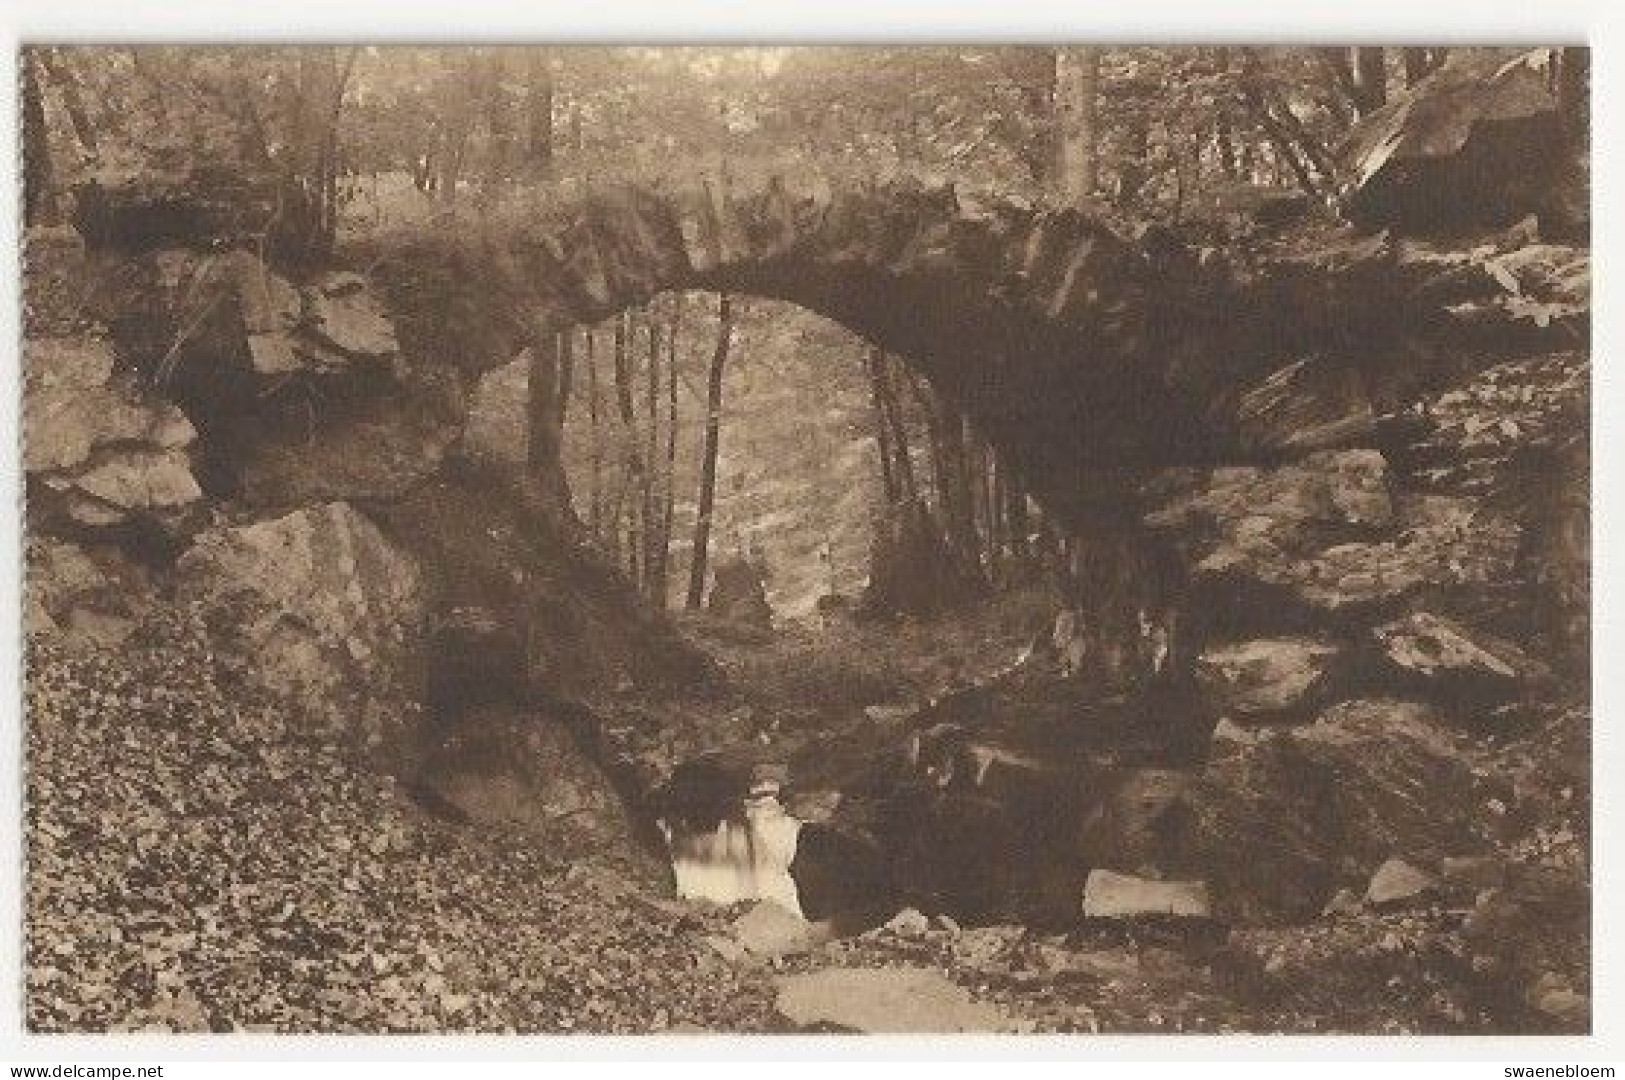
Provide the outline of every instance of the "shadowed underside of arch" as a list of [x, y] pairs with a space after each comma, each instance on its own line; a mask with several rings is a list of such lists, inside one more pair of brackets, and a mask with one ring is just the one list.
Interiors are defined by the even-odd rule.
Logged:
[[880, 183], [777, 178], [751, 183], [564, 189], [488, 217], [393, 237], [379, 265], [391, 286], [413, 289], [420, 307], [426, 282], [478, 280], [493, 292], [482, 306], [502, 323], [489, 350], [463, 343], [463, 364], [477, 370], [509, 359], [514, 342], [540, 340], [548, 330], [601, 319], [669, 289], [704, 288], [789, 300], [835, 320], [905, 359], [967, 414], [1042, 501], [1064, 518], [1077, 519], [1094, 505], [1118, 502], [1145, 468], [1236, 459], [1246, 452], [1236, 413], [1242, 392], [1279, 366], [1360, 326], [1400, 326], [1399, 297], [1369, 286], [1345, 296], [1342, 275], [1285, 258], [1198, 253], [1156, 232], [1130, 241], [1081, 212], [968, 195], [950, 186], [900, 178]]

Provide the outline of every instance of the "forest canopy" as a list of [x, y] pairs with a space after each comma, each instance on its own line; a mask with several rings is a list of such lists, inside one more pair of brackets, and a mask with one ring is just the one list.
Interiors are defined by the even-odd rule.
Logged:
[[[262, 184], [279, 232], [300, 254], [322, 253], [335, 243], [343, 209], [358, 200], [362, 177], [402, 174], [420, 191], [450, 202], [463, 190], [485, 199], [525, 182], [639, 177], [758, 167], [872, 171], [900, 166], [1032, 196], [1061, 192], [1125, 219], [1183, 220], [1218, 201], [1258, 198], [1258, 188], [1300, 192], [1322, 202], [1338, 197], [1353, 177], [1339, 150], [1352, 125], [1436, 71], [1453, 54], [1506, 60], [1519, 50], [1399, 48], [1112, 47], [651, 48], [306, 46], [302, 47], [28, 49], [23, 67], [30, 220], [60, 214], [63, 193], [83, 185], [192, 184], [227, 172], [246, 185]], [[1553, 50], [1536, 50], [1553, 79], [1583, 80], [1584, 50], [1572, 50], [1565, 66]]]

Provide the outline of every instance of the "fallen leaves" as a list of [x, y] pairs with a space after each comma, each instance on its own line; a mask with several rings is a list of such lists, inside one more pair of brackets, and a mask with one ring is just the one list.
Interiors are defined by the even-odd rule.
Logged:
[[390, 782], [314, 732], [324, 726], [286, 723], [287, 705], [223, 684], [196, 628], [167, 618], [142, 647], [102, 653], [31, 642], [27, 694], [27, 1024], [33, 1031], [272, 1031], [276, 1032], [643, 1031], [679, 1024], [738, 1030], [759, 1028], [770, 1014], [772, 989], [728, 968], [702, 973], [693, 962], [693, 931], [620, 893], [568, 879], [548, 853], [497, 835], [458, 828], [420, 814]]

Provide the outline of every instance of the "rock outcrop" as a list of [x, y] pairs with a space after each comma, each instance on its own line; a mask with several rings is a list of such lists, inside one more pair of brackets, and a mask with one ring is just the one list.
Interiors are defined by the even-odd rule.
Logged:
[[25, 553], [24, 633], [29, 636], [60, 635], [111, 649], [123, 644], [138, 627], [139, 620], [155, 596], [151, 573], [128, 559], [113, 545], [81, 545], [46, 536], [26, 538]]
[[1315, 723], [1246, 744], [1227, 744], [1191, 785], [1186, 799], [1192, 811], [1186, 849], [1190, 868], [1209, 881], [1216, 913], [1240, 924], [1308, 919], [1318, 914], [1340, 886], [1364, 891], [1371, 875], [1397, 851], [1416, 861], [1485, 852], [1491, 848], [1499, 823], [1490, 801], [1507, 799], [1507, 786], [1475, 763], [1477, 753], [1465, 737], [1448, 731], [1433, 710], [1417, 703], [1360, 699], [1328, 709]]
[[[1095, 506], [1121, 498], [1146, 469], [1270, 453], [1371, 446], [1373, 423], [1403, 389], [1450, 375], [1440, 346], [1454, 332], [1452, 310], [1506, 296], [1503, 281], [1411, 243], [1332, 228], [1264, 243], [1233, 265], [1223, 254], [1204, 258], [1165, 238], [1120, 236], [1091, 217], [901, 176], [874, 185], [800, 175], [742, 179], [733, 184], [567, 192], [545, 206], [530, 205], [463, 231], [392, 237], [380, 252], [380, 275], [396, 309], [435, 309], [477, 329], [458, 337], [423, 316], [397, 320], [404, 337], [434, 343], [429, 350], [470, 377], [511, 362], [535, 325], [591, 324], [668, 289], [707, 288], [785, 298], [837, 320], [908, 360], [1010, 460], [1022, 461], [1034, 493], [1070, 525], [1079, 525]], [[1178, 319], [1126, 318], [1123, 311], [1178, 311]], [[488, 282], [482, 296], [464, 295], [470, 279]]]
[[1382, 573], [1369, 545], [1394, 532], [1395, 510], [1386, 460], [1374, 450], [1313, 453], [1301, 462], [1277, 467], [1226, 467], [1203, 474], [1169, 474], [1147, 489], [1153, 506], [1145, 521], [1153, 531], [1172, 537], [1187, 552], [1193, 586], [1212, 615], [1207, 620], [1216, 630], [1227, 626], [1240, 630], [1299, 625], [1311, 626], [1326, 619], [1394, 603], [1413, 582]]
[[98, 532], [145, 524], [175, 535], [196, 519], [202, 492], [192, 473], [189, 450], [195, 439], [195, 429], [177, 407], [142, 391], [130, 377], [114, 375], [115, 359], [111, 343], [101, 336], [30, 337], [24, 351], [24, 467], [33, 495], [31, 509], [36, 525]]
[[453, 724], [431, 719], [429, 727], [438, 737], [425, 748], [414, 770], [416, 790], [442, 816], [525, 837], [556, 858], [578, 860], [596, 858], [619, 865], [641, 879], [656, 877], [643, 849], [639, 828], [614, 786], [581, 747], [565, 724], [542, 709], [512, 704], [469, 704]]
[[1379, 1001], [1401, 1008], [1405, 1030], [1421, 1033], [1467, 1030], [1583, 1033], [1592, 1019], [1583, 974], [1587, 967], [1589, 890], [1574, 877], [1537, 866], [1504, 867], [1504, 880], [1447, 907], [1410, 891], [1430, 876], [1411, 867], [1403, 893], [1383, 910], [1344, 912], [1305, 926], [1251, 928], [1234, 931], [1213, 962], [1221, 982], [1253, 999], [1324, 1014], [1337, 1001], [1363, 1012]]
[[1122, 919], [1149, 916], [1173, 916], [1183, 918], [1210, 918], [1211, 906], [1206, 883], [1197, 881], [1163, 881], [1140, 878], [1104, 870], [1093, 870], [1086, 881], [1082, 902], [1082, 912], [1085, 917]]
[[1391, 226], [1413, 232], [1435, 233], [1503, 225], [1536, 211], [1552, 210], [1560, 195], [1553, 190], [1570, 178], [1564, 171], [1572, 153], [1559, 111], [1560, 102], [1548, 69], [1557, 50], [1533, 50], [1509, 60], [1497, 50], [1462, 49], [1419, 86], [1407, 89], [1360, 124], [1350, 136], [1344, 152], [1356, 175], [1347, 209], [1352, 219], [1373, 227]]
[[1445, 617], [1427, 612], [1418, 612], [1377, 628], [1373, 633], [1398, 685], [1428, 692], [1440, 699], [1468, 705], [1506, 702], [1541, 675], [1534, 661], [1513, 644], [1473, 630]]
[[1198, 676], [1210, 694], [1213, 708], [1221, 715], [1241, 724], [1304, 719], [1320, 706], [1328, 703], [1337, 689], [1341, 666], [1347, 665], [1346, 651], [1334, 643], [1306, 638], [1262, 639], [1208, 648], [1198, 659]]
[[[333, 503], [292, 512], [285, 517], [206, 531], [176, 563], [176, 579], [182, 600], [199, 605], [206, 625], [243, 667], [242, 676], [287, 697], [338, 709], [360, 697], [383, 700], [389, 687], [415, 690], [426, 606], [425, 583], [417, 563], [384, 537], [372, 523], [346, 503]], [[331, 715], [317, 718], [340, 731], [378, 718]], [[375, 742], [384, 732], [369, 730], [357, 733]]]
[[[174, 467], [195, 452], [204, 487], [261, 520], [209, 530], [178, 562], [180, 586], [255, 679], [315, 701], [425, 674], [413, 653], [432, 608], [449, 644], [427, 680], [437, 718], [456, 721], [545, 692], [690, 679], [704, 667], [654, 629], [624, 648], [635, 603], [607, 569], [573, 551], [561, 486], [514, 481], [513, 402], [522, 347], [573, 322], [594, 321], [674, 287], [727, 289], [800, 301], [907, 357], [949, 404], [960, 407], [1076, 542], [1068, 553], [1081, 596], [1060, 660], [1075, 684], [1098, 679], [1099, 702], [1042, 703], [1063, 719], [1039, 769], [974, 757], [969, 773], [909, 792], [916, 815], [876, 827], [900, 725], [872, 725], [852, 740], [865, 759], [843, 776], [831, 757], [804, 768], [831, 800], [827, 858], [894, 856], [901, 888], [985, 914], [1010, 912], [1009, 893], [1055, 890], [1075, 915], [1089, 869], [1209, 881], [1215, 912], [1244, 921], [1307, 918], [1395, 854], [1422, 862], [1485, 847], [1486, 778], [1442, 712], [1361, 697], [1402, 671], [1405, 693], [1457, 710], [1513, 702], [1540, 681], [1535, 634], [1575, 639], [1588, 583], [1583, 504], [1583, 413], [1589, 257], [1494, 209], [1502, 234], [1455, 246], [1316, 224], [1205, 258], [1154, 231], [1124, 237], [1090, 216], [903, 178], [838, 185], [799, 175], [725, 185], [572, 189], [469, 227], [382, 239], [376, 281], [347, 270], [283, 277], [228, 236], [216, 251], [151, 204], [123, 213], [117, 192], [86, 200], [85, 228], [125, 258], [98, 302], [123, 369], [146, 381], [132, 398], [113, 377], [112, 349], [44, 364], [87, 372], [63, 404], [42, 387], [28, 468], [70, 521], [90, 528], [197, 503]], [[1355, 217], [1404, 224], [1425, 161], [1464, 155], [1552, 112], [1522, 67], [1506, 67], [1447, 116], [1437, 96], [1409, 95], [1369, 149]], [[897, 557], [877, 559], [875, 583], [929, 611], [959, 585], [914, 516], [898, 524]], [[724, 617], [770, 622], [760, 583], [722, 562], [712, 604]], [[1206, 768], [1144, 751], [1176, 728], [1202, 746], [1219, 715], [1230, 725]], [[643, 733], [594, 732], [594, 751], [635, 772], [634, 742], [677, 744], [656, 718]], [[1052, 798], [1073, 764], [1097, 786], [1090, 799]], [[835, 740], [777, 748], [788, 776]], [[1537, 345], [1554, 356], [1475, 369]], [[1523, 626], [1539, 586], [1553, 613]], [[458, 436], [479, 468], [446, 459]], [[1536, 500], [1544, 470], [1565, 496]], [[465, 427], [469, 391], [484, 414]], [[1047, 859], [1057, 874], [1021, 876]], [[154, 398], [167, 393], [197, 424]]]
[[168, 247], [98, 264], [91, 308], [108, 323], [122, 366], [139, 374], [153, 390], [184, 408], [198, 426], [199, 476], [212, 495], [239, 497], [268, 510], [331, 500], [394, 496], [435, 471], [456, 434], [461, 415], [461, 390], [445, 370], [408, 365], [382, 300], [367, 279], [353, 272], [328, 272], [294, 282], [242, 247], [213, 253]]
[[1365, 902], [1375, 906], [1394, 905], [1418, 899], [1433, 890], [1435, 884], [1432, 876], [1401, 859], [1393, 858], [1383, 863], [1372, 876], [1364, 895]]
[[862, 968], [830, 968], [787, 977], [781, 981], [776, 1005], [778, 1010], [796, 1029], [884, 1034], [1012, 1032], [1015, 1022], [999, 1008], [974, 1001], [970, 994], [935, 970], [914, 968], [874, 969]]

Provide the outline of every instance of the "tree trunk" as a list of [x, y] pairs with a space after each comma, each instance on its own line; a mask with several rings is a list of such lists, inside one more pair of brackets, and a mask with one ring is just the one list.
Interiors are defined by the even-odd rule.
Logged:
[[1061, 195], [1069, 205], [1080, 205], [1092, 197], [1096, 189], [1097, 171], [1098, 112], [1100, 56], [1097, 47], [1058, 48], [1055, 57], [1055, 97], [1058, 163], [1056, 171]]
[[527, 144], [526, 149], [529, 172], [535, 179], [551, 176], [554, 158], [554, 130], [553, 126], [554, 88], [550, 49], [531, 49], [528, 54]]
[[919, 502], [919, 489], [913, 469], [913, 462], [906, 422], [890, 371], [892, 365], [885, 353], [880, 350], [877, 363], [883, 420], [889, 429], [888, 441], [892, 450], [893, 470], [899, 493], [904, 501], [914, 503]]
[[1413, 48], [1403, 48], [1402, 55], [1407, 88], [1416, 86], [1441, 65], [1447, 53], [1447, 49]]
[[30, 226], [50, 223], [54, 182], [41, 83], [32, 60], [34, 49], [25, 49], [20, 54], [22, 73], [23, 183], [25, 206], [25, 223]]
[[1239, 83], [1243, 99], [1253, 119], [1269, 138], [1277, 162], [1284, 162], [1294, 175], [1303, 191], [1312, 197], [1321, 197], [1322, 191], [1304, 146], [1298, 144], [1293, 134], [1272, 108], [1271, 98], [1256, 50], [1243, 49], [1243, 66]]
[[604, 539], [603, 456], [601, 419], [601, 391], [595, 355], [595, 334], [589, 329], [586, 334], [585, 351], [587, 382], [587, 400], [589, 419], [589, 470], [591, 486], [589, 521], [590, 529], [596, 541], [601, 545]]
[[899, 481], [893, 467], [893, 451], [890, 435], [890, 425], [885, 400], [883, 362], [883, 354], [878, 347], [871, 347], [865, 353], [865, 365], [870, 382], [877, 449], [884, 501], [888, 509], [896, 506], [901, 496]]
[[683, 297], [679, 292], [672, 297], [671, 317], [667, 335], [668, 352], [667, 361], [667, 419], [664, 476], [661, 492], [662, 502], [659, 532], [657, 574], [659, 599], [662, 606], [667, 605], [670, 561], [670, 548], [675, 511], [677, 440], [679, 419], [678, 400], [678, 338], [682, 315]]
[[556, 386], [557, 412], [554, 425], [561, 433], [567, 418], [569, 403], [572, 394], [574, 377], [574, 355], [575, 329], [573, 326], [558, 335], [558, 353]]
[[1583, 145], [1589, 133], [1589, 94], [1590, 48], [1585, 46], [1571, 46], [1558, 50], [1556, 86], [1560, 117], [1565, 131], [1574, 144]]
[[1136, 201], [1145, 185], [1148, 174], [1149, 126], [1147, 118], [1139, 112], [1127, 122], [1127, 129], [1124, 138], [1125, 149], [1118, 167], [1116, 190], [1116, 200], [1119, 206], [1129, 206]]
[[1355, 103], [1362, 117], [1382, 107], [1387, 101], [1386, 50], [1382, 47], [1359, 47], [1354, 50], [1354, 81], [1356, 90]]
[[73, 128], [75, 137], [85, 151], [94, 154], [98, 148], [98, 140], [85, 103], [82, 87], [71, 66], [58, 53], [55, 48], [41, 48], [36, 54], [46, 77], [59, 90], [63, 106]]
[[702, 603], [707, 570], [707, 560], [715, 493], [717, 458], [720, 439], [723, 380], [732, 331], [732, 308], [730, 295], [724, 293], [719, 297], [718, 310], [719, 324], [717, 338], [708, 373], [706, 422], [697, 513], [686, 605], [689, 610], [698, 610]]
[[[644, 472], [638, 445], [638, 436], [632, 385], [630, 334], [630, 313], [625, 313], [616, 323], [614, 366], [615, 389], [621, 424], [626, 484], [641, 497], [644, 490]], [[639, 503], [628, 514], [627, 549], [626, 555], [628, 574], [636, 588], [643, 585], [641, 555], [643, 521], [638, 516]], [[617, 499], [617, 506], [625, 506], [624, 499]]]
[[527, 422], [527, 463], [531, 470], [538, 473], [547, 468], [558, 464], [560, 444], [557, 422], [560, 411], [557, 390], [559, 362], [558, 333], [551, 331], [543, 331], [532, 335], [528, 373]]
[[656, 313], [652, 308], [645, 311], [648, 334], [648, 358], [646, 388], [646, 415], [647, 423], [645, 453], [646, 466], [643, 480], [641, 512], [643, 523], [643, 557], [646, 592], [650, 600], [664, 607], [664, 583], [658, 580], [659, 506], [657, 495], [657, 463], [660, 446], [659, 372], [660, 362], [660, 331]]

